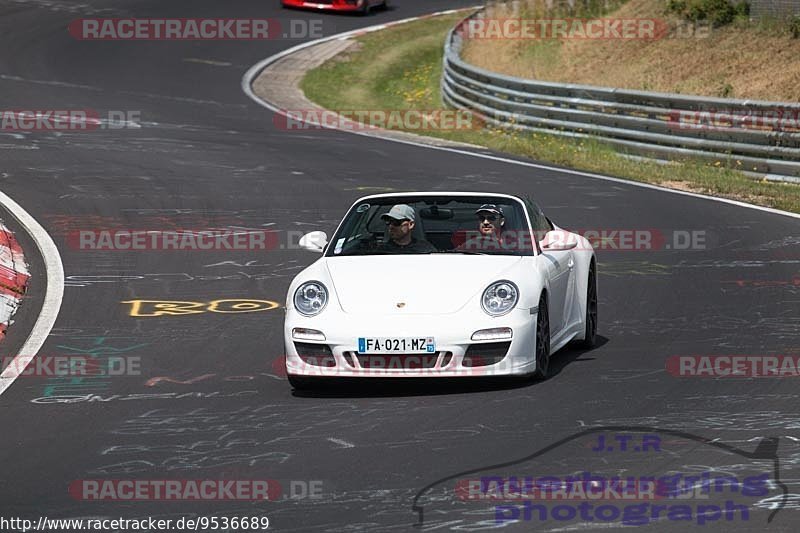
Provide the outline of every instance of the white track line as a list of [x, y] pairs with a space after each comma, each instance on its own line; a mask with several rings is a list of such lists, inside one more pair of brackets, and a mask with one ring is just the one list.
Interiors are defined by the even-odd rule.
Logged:
[[39, 250], [44, 262], [46, 274], [46, 291], [42, 309], [27, 339], [14, 359], [0, 375], [0, 396], [8, 389], [36, 355], [48, 336], [57, 318], [63, 300], [64, 284], [64, 271], [59, 252], [53, 240], [42, 226], [18, 204], [4, 193], [0, 191], [0, 202], [31, 236]]
[[[800, 219], [800, 214], [755, 205], [740, 201], [662, 187], [609, 176], [523, 161], [464, 150], [381, 136], [367, 132], [344, 129], [338, 129], [345, 132], [423, 148], [448, 152], [510, 164], [603, 180], [675, 194], [738, 206], [793, 218]], [[406, 23], [426, 18], [475, 9], [482, 6], [443, 11], [418, 17], [414, 17], [397, 21], [342, 33], [300, 44], [265, 59], [252, 66], [243, 76], [241, 86], [246, 95], [259, 105], [279, 114], [286, 116], [285, 111], [258, 97], [252, 90], [252, 83], [262, 70], [277, 60], [306, 48], [337, 39], [345, 39], [362, 34], [380, 30], [390, 26]]]

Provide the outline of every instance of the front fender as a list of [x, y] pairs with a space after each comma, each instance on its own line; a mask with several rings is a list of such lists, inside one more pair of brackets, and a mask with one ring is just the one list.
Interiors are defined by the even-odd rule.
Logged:
[[580, 333], [574, 338], [577, 340], [583, 340], [585, 336], [586, 313], [587, 303], [588, 277], [591, 265], [594, 260], [595, 266], [595, 272], [597, 275], [597, 265], [595, 252], [590, 242], [585, 238], [576, 234], [574, 234], [578, 244], [574, 250], [573, 255], [575, 263], [576, 293], [573, 299], [574, 305], [573, 311], [574, 315], [580, 317], [582, 327]]

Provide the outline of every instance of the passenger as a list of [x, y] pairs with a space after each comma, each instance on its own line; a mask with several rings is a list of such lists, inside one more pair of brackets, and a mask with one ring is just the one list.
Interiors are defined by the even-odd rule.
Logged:
[[412, 235], [412, 231], [415, 226], [415, 211], [411, 206], [404, 204], [399, 204], [393, 206], [389, 212], [382, 215], [381, 217], [385, 222], [388, 228], [389, 236], [389, 240], [380, 246], [378, 250], [388, 253], [431, 253], [437, 251], [435, 247], [426, 240], [419, 240]]

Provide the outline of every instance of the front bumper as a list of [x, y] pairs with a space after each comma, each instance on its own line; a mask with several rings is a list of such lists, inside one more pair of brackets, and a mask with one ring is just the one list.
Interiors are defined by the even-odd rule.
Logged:
[[[431, 377], [507, 376], [531, 374], [535, 369], [536, 309], [524, 309], [518, 308], [501, 317], [492, 317], [479, 313], [459, 313], [452, 315], [368, 316], [350, 315], [328, 309], [315, 318], [304, 317], [291, 309], [287, 311], [284, 333], [287, 373], [295, 376], [410, 378]], [[358, 352], [358, 337], [434, 337], [436, 352], [429, 354], [364, 356]], [[482, 341], [471, 340], [476, 331], [496, 328], [511, 328], [511, 338]], [[324, 333], [325, 341], [292, 338], [293, 328], [313, 329]], [[329, 356], [308, 358], [306, 351], [308, 345], [315, 345]], [[496, 363], [499, 343], [507, 343], [504, 357]], [[381, 358], [385, 359], [384, 364], [378, 364]], [[298, 353], [298, 345], [303, 354]]]

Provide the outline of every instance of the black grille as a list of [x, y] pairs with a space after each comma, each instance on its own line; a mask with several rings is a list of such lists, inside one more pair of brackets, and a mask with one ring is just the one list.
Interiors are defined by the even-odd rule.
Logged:
[[367, 355], [354, 352], [353, 354], [362, 368], [377, 369], [392, 369], [405, 370], [428, 369], [435, 368], [439, 353], [413, 354], [374, 354]]
[[463, 366], [468, 367], [476, 367], [493, 365], [501, 361], [506, 355], [510, 346], [511, 342], [499, 342], [495, 343], [474, 344], [469, 346], [465, 354], [463, 361]]
[[325, 344], [304, 343], [294, 342], [295, 349], [302, 360], [307, 364], [325, 367], [336, 367], [336, 362], [329, 346]]
[[444, 353], [444, 355], [442, 359], [441, 366], [443, 368], [447, 366], [450, 362], [453, 356], [453, 353], [448, 351]]

